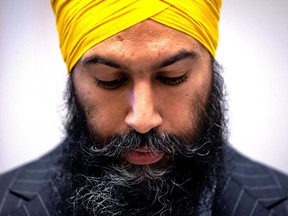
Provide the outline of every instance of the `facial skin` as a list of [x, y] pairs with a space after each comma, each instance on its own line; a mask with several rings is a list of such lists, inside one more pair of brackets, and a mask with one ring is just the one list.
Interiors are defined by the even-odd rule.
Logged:
[[[146, 20], [96, 45], [86, 52], [76, 65], [73, 74], [73, 81], [77, 97], [85, 113], [91, 132], [97, 131], [99, 138], [104, 141], [108, 140], [116, 134], [121, 134], [133, 130], [143, 134], [155, 129], [161, 131], [183, 137], [189, 132], [196, 131], [199, 118], [198, 113], [191, 111], [191, 107], [196, 103], [205, 104], [210, 92], [212, 81], [211, 58], [208, 52], [198, 41], [183, 33], [150, 20]], [[134, 152], [130, 152], [124, 155], [124, 159], [133, 164], [140, 165], [152, 164], [162, 159], [163, 153], [152, 150], [145, 147]], [[149, 157], [142, 156], [147, 153]]]

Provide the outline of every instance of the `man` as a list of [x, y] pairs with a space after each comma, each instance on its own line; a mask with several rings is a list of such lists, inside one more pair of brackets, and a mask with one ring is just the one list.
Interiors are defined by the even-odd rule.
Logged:
[[70, 75], [67, 86], [67, 99], [68, 111], [66, 128], [67, 138], [56, 150], [39, 160], [8, 173], [0, 177], [0, 215], [248, 215], [288, 215], [288, 178], [282, 174], [251, 161], [240, 155], [228, 146], [226, 137], [225, 104], [220, 66], [215, 59], [218, 37], [218, 24], [221, 1], [217, 0], [177, 1], [134, 1], [52, 0], [51, 3], [56, 14], [61, 50]]

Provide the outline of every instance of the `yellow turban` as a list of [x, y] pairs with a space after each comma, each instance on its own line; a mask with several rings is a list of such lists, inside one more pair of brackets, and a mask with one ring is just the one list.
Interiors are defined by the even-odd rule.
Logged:
[[62, 54], [68, 70], [70, 72], [82, 55], [95, 45], [108, 38], [128, 28], [149, 18], [155, 21], [183, 32], [198, 40], [210, 53], [214, 58], [218, 42], [218, 25], [220, 14], [221, 0], [51, 0], [51, 4], [56, 17], [59, 38]]

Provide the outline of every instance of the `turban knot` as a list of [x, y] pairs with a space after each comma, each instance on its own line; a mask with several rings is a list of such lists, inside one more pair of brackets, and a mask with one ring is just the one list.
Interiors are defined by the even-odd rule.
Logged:
[[55, 14], [60, 44], [61, 51], [68, 70], [70, 72], [82, 55], [95, 45], [108, 38], [130, 27], [147, 19], [151, 19], [162, 24], [185, 33], [199, 41], [210, 53], [214, 58], [215, 56], [219, 37], [218, 28], [218, 24], [220, 17], [221, 0], [51, 0], [51, 4]]

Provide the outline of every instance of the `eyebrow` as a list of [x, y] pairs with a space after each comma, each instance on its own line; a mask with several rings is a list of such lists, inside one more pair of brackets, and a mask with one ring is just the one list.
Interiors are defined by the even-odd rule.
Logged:
[[122, 66], [114, 61], [97, 55], [94, 55], [85, 59], [84, 60], [84, 65], [97, 64], [97, 63], [106, 65], [112, 67], [119, 69], [124, 67], [122, 67]]
[[182, 60], [189, 58], [195, 58], [199, 55], [196, 52], [192, 51], [181, 50], [180, 52], [175, 55], [170, 57], [166, 59], [160, 64], [159, 68], [161, 68], [166, 67]]
[[[167, 58], [159, 64], [156, 65], [155, 68], [161, 68], [166, 67], [182, 60], [189, 58], [196, 58], [198, 55], [198, 53], [193, 51], [181, 50], [181, 51], [177, 53], [177, 54]], [[87, 58], [83, 60], [84, 65], [99, 64], [103, 64], [114, 68], [121, 69], [126, 68], [125, 66], [118, 63], [110, 59], [97, 55], [93, 55], [93, 56]]]

